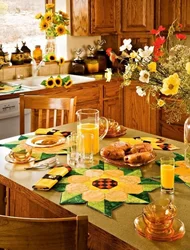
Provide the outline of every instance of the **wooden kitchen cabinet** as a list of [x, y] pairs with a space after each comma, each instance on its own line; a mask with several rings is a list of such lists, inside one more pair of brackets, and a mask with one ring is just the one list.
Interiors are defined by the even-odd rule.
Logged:
[[152, 29], [154, 28], [154, 0], [121, 0], [121, 32], [148, 32]]
[[79, 36], [98, 35], [116, 33], [117, 31], [118, 19], [119, 15], [118, 10], [118, 6], [119, 1], [117, 0], [84, 0], [80, 1], [76, 0], [72, 0], [71, 3], [71, 32], [73, 36]]
[[124, 87], [124, 126], [134, 129], [154, 134], [158, 134], [158, 120], [159, 122], [158, 114], [158, 110], [154, 109], [153, 110], [147, 102], [147, 98], [146, 96], [142, 97], [137, 95], [136, 90], [136, 86], [140, 86], [140, 83], [135, 83], [135, 82], [130, 85], [131, 86]]
[[108, 118], [111, 118], [115, 120], [120, 124], [123, 124], [123, 90], [124, 89], [120, 88], [121, 82], [116, 80], [114, 80], [110, 83], [112, 84], [105, 84], [103, 87], [103, 115]]
[[181, 0], [156, 0], [155, 8], [156, 20], [156, 27], [154, 28], [158, 28], [161, 25], [167, 28], [171, 25], [174, 20], [178, 19], [179, 22], [181, 22], [180, 11], [181, 4]]

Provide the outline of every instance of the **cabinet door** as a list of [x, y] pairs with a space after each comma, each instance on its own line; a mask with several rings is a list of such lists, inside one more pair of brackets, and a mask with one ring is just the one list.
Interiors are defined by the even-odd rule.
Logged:
[[144, 31], [142, 32], [150, 31], [154, 26], [154, 0], [121, 0], [121, 32], [126, 32], [130, 31], [134, 32], [139, 31]]
[[71, 0], [71, 34], [74, 36], [87, 36], [89, 35], [90, 21], [89, 11], [90, 9], [89, 0]]
[[119, 18], [118, 19], [117, 13], [117, 9], [118, 1], [116, 0], [91, 0], [91, 34], [95, 34], [112, 33], [116, 33], [117, 29], [117, 22]]
[[181, 22], [183, 25], [183, 30], [186, 31], [190, 31], [190, 14], [189, 16], [190, 10], [190, 1], [188, 0], [182, 0], [181, 3]]
[[[174, 20], [178, 19], [179, 22], [181, 22], [180, 15], [180, 2], [181, 0], [156, 0], [156, 26], [155, 28], [159, 27], [161, 25], [167, 28], [171, 25]], [[188, 0], [186, 1], [182, 0], [183, 3], [184, 2], [188, 2]]]
[[123, 124], [123, 89], [120, 88], [120, 84], [122, 83], [116, 81], [112, 81], [112, 82], [104, 84], [103, 91], [103, 114], [105, 117], [110, 118], [116, 120], [119, 124]]
[[147, 101], [147, 97], [146, 96], [142, 97], [137, 95], [136, 90], [136, 86], [137, 86], [141, 85], [139, 84], [132, 83], [130, 86], [124, 87], [124, 125], [127, 127], [134, 129], [139, 130], [150, 133], [157, 134], [158, 130], [158, 113], [156, 109], [152, 109], [148, 103]]

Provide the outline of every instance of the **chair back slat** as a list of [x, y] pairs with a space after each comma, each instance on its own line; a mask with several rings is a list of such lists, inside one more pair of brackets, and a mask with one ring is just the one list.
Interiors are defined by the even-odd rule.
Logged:
[[24, 109], [30, 109], [31, 111], [31, 132], [35, 131], [38, 128], [48, 128], [57, 126], [62, 125], [66, 123], [71, 123], [75, 121], [76, 103], [76, 97], [72, 98], [53, 97], [46, 95], [47, 96], [29, 95], [20, 95], [20, 134], [24, 134], [25, 122]]
[[88, 220], [87, 216], [79, 216], [67, 218], [43, 219], [14, 217], [4, 216], [0, 215], [0, 248], [12, 250], [33, 250], [40, 249], [53, 250], [57, 249], [62, 250], [87, 250], [88, 228]]

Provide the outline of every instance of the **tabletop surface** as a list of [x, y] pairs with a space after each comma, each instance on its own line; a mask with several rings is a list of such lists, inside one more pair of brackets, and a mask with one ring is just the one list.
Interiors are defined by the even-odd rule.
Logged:
[[[146, 204], [125, 204], [112, 212], [112, 219], [84, 205], [60, 205], [69, 211], [77, 215], [88, 215], [89, 222], [99, 227], [132, 246], [138, 249], [147, 249], [145, 250], [154, 249], [165, 249], [169, 248], [170, 250], [181, 249], [190, 249], [189, 239], [190, 241], [190, 218], [189, 214], [190, 202], [190, 188], [182, 183], [175, 183], [175, 194], [169, 196], [177, 207], [177, 217], [185, 223], [186, 233], [182, 239], [171, 242], [163, 242], [151, 241], [137, 234], [134, 227], [134, 219], [143, 212], [141, 211]], [[60, 197], [60, 193], [53, 190], [48, 191], [34, 191], [31, 186], [38, 181], [49, 170], [39, 170], [33, 171], [18, 169], [20, 170], [15, 170], [13, 166], [5, 161], [5, 156], [9, 153], [10, 149], [1, 146], [0, 155], [0, 174], [8, 178], [47, 199], [59, 205]], [[148, 177], [160, 175], [160, 167], [154, 163], [147, 166], [141, 167], [143, 177]], [[131, 129], [128, 129], [126, 135], [123, 137], [149, 136], [156, 137], [155, 135], [151, 135], [147, 133]], [[161, 193], [160, 189], [158, 189], [149, 193], [150, 197], [152, 201], [161, 197], [169, 197]], [[172, 143], [181, 149], [172, 152], [184, 153], [184, 146], [182, 142], [167, 139], [167, 142]], [[68, 124], [56, 128], [67, 131], [76, 131], [76, 124]], [[100, 148], [110, 144], [111, 142], [119, 140], [117, 138], [108, 138], [100, 141]], [[162, 156], [173, 153], [170, 151], [156, 150], [156, 159], [158, 159]], [[4, 140], [0, 140], [0, 144], [2, 144], [16, 139], [19, 137], [12, 137]], [[64, 163], [66, 163], [66, 156], [59, 156], [59, 160]], [[94, 158], [94, 162], [98, 162], [101, 158], [98, 153]]]

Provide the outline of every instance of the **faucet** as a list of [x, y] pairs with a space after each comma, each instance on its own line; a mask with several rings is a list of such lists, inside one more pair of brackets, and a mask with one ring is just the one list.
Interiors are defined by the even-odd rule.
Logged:
[[35, 60], [32, 58], [32, 76], [35, 77], [38, 75], [38, 71], [39, 71], [41, 67], [45, 66], [45, 62], [43, 60], [39, 62], [41, 63], [37, 64]]

